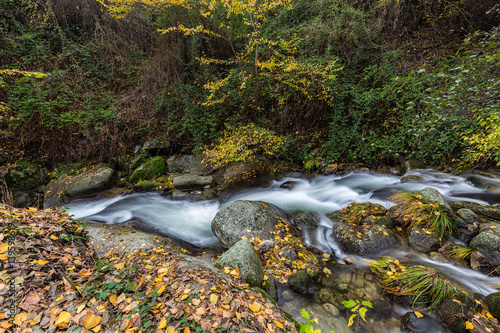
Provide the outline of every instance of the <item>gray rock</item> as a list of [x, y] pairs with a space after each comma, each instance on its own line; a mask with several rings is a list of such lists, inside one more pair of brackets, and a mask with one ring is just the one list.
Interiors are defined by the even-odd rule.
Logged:
[[210, 186], [213, 182], [213, 176], [201, 176], [194, 174], [185, 174], [174, 178], [173, 181], [174, 187], [177, 189], [187, 189], [202, 188], [206, 186]]
[[14, 166], [0, 171], [0, 185], [4, 181], [9, 190], [17, 190], [24, 191], [33, 190], [48, 183], [50, 179], [45, 169], [44, 169], [39, 166], [29, 162], [19, 162]]
[[294, 188], [296, 184], [296, 182], [292, 181], [287, 181], [283, 183], [280, 186], [280, 188], [288, 189], [290, 190]]
[[423, 313], [423, 317], [418, 318], [414, 312], [408, 312], [401, 317], [401, 332], [408, 333], [420, 333], [425, 332], [442, 333], [447, 332], [436, 320], [429, 316]]
[[181, 190], [175, 189], [172, 192], [172, 199], [175, 200], [180, 200], [187, 199], [189, 196], [189, 194]]
[[229, 267], [234, 269], [238, 268], [240, 272], [240, 278], [251, 286], [260, 287], [262, 284], [264, 273], [259, 255], [255, 250], [252, 244], [247, 240], [241, 240], [235, 244], [228, 250], [216, 261], [215, 266], [219, 268]]
[[165, 174], [166, 170], [166, 165], [165, 160], [162, 156], [157, 156], [152, 158], [142, 165], [135, 170], [130, 177], [129, 181], [133, 183], [140, 180], [149, 180], [155, 177], [155, 176], [159, 176]]
[[436, 251], [440, 248], [441, 244], [440, 240], [438, 236], [434, 234], [428, 234], [425, 229], [420, 228], [418, 229], [412, 229], [410, 233], [408, 241], [411, 246], [415, 249], [421, 252], [428, 253], [432, 251]]
[[87, 196], [106, 189], [111, 185], [115, 172], [114, 170], [103, 165], [97, 165], [91, 169], [80, 174], [69, 176], [65, 174], [62, 175], [48, 184], [45, 189], [44, 204], [44, 208], [62, 205], [70, 200]]
[[471, 300], [466, 297], [461, 295], [459, 293], [452, 298], [445, 298], [436, 311], [441, 319], [452, 332], [457, 333], [465, 333], [469, 331], [465, 327], [465, 321], [466, 315], [473, 304]]
[[453, 211], [448, 203], [441, 193], [436, 189], [435, 188], [427, 187], [420, 191], [420, 193], [425, 201], [429, 203], [436, 203], [440, 205], [440, 208], [444, 210], [447, 214], [449, 218], [453, 218], [455, 216], [454, 215]]
[[[341, 248], [347, 253], [360, 255], [370, 257], [378, 256], [382, 251], [396, 248], [400, 245], [398, 239], [394, 232], [382, 226], [375, 225], [370, 227], [367, 229], [358, 230], [354, 224], [343, 222], [341, 223], [337, 223], [333, 229], [333, 235], [338, 241]], [[358, 238], [358, 232], [362, 233], [361, 238]]]
[[268, 278], [265, 282], [264, 280], [265, 286], [264, 284], [264, 289], [269, 296], [276, 301], [278, 300], [278, 293], [276, 285], [276, 282], [272, 276], [268, 276]]
[[305, 213], [300, 213], [294, 217], [293, 222], [298, 226], [304, 228], [302, 227], [310, 228], [314, 228], [318, 227], [320, 219], [316, 216], [311, 214]]
[[164, 155], [168, 154], [171, 149], [171, 144], [169, 141], [165, 140], [150, 140], [152, 141], [148, 141], [143, 145], [142, 150], [147, 151], [150, 155], [154, 156], [159, 155]]
[[324, 303], [323, 306], [323, 307], [330, 315], [334, 317], [338, 317], [340, 315], [340, 311], [332, 304], [328, 303]]
[[464, 209], [459, 209], [456, 213], [457, 215], [465, 221], [465, 223], [469, 224], [473, 224], [479, 222], [479, 218], [473, 211], [469, 209], [463, 208]]
[[391, 303], [383, 299], [376, 299], [372, 301], [371, 300], [372, 306], [372, 308], [368, 308], [367, 314], [368, 318], [372, 318], [376, 320], [385, 320], [389, 318], [392, 314], [393, 312]]
[[280, 251], [282, 256], [286, 259], [292, 261], [298, 260], [299, 258], [296, 252], [291, 248], [285, 248]]
[[276, 244], [277, 243], [271, 240], [262, 240], [264, 241], [260, 242], [259, 247], [260, 251], [265, 252], [269, 251], [272, 247], [273, 248]]
[[419, 160], [411, 159], [413, 160], [407, 160], [405, 163], [406, 171], [407, 173], [413, 170], [418, 169], [425, 169], [426, 167], [425, 163], [423, 161]]
[[167, 161], [168, 167], [169, 172], [174, 173], [189, 173], [196, 174], [201, 176], [205, 176], [210, 174], [215, 171], [211, 166], [203, 162], [199, 157], [192, 155], [174, 155], [169, 157]]
[[221, 209], [216, 215], [212, 222], [211, 226], [214, 233], [223, 247], [227, 249], [244, 237], [250, 238], [254, 237], [258, 237], [263, 240], [268, 239], [274, 239], [275, 225], [281, 222], [288, 223], [284, 214], [274, 207], [265, 202], [259, 201], [246, 201], [238, 200]]
[[222, 176], [221, 185], [221, 190], [234, 190], [239, 188], [260, 186], [265, 184], [274, 179], [274, 172], [268, 163], [261, 161], [251, 161], [253, 162], [235, 164], [227, 168]]
[[470, 264], [473, 269], [488, 275], [489, 274], [497, 276], [500, 276], [500, 270], [497, 269], [500, 264], [500, 236], [496, 231], [496, 229], [485, 229], [472, 239], [469, 245], [473, 250], [470, 259]]
[[300, 270], [296, 272], [291, 274], [288, 278], [288, 282], [290, 289], [298, 293], [303, 294], [312, 294], [313, 282], [312, 278], [309, 275], [305, 270]]
[[400, 180], [401, 183], [414, 182], [419, 182], [423, 180], [424, 179], [420, 176], [416, 175], [407, 175], [403, 177]]

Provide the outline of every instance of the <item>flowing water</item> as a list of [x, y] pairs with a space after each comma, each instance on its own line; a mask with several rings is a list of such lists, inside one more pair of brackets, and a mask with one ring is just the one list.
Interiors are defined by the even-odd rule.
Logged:
[[[429, 169], [410, 172], [423, 178], [418, 182], [401, 183], [398, 176], [365, 172], [355, 172], [345, 175], [318, 176], [312, 179], [288, 177], [271, 183], [268, 187], [249, 189], [230, 195], [226, 202], [220, 203], [216, 201], [174, 201], [155, 193], [137, 193], [110, 199], [100, 198], [75, 200], [69, 203], [69, 213], [78, 219], [99, 221], [110, 224], [122, 223], [133, 220], [137, 221], [149, 229], [187, 242], [199, 247], [218, 248], [219, 244], [211, 229], [211, 222], [218, 210], [236, 200], [261, 200], [273, 204], [292, 216], [299, 212], [313, 213], [320, 217], [319, 227], [304, 234], [304, 241], [328, 253], [333, 253], [340, 258], [344, 257], [331, 235], [333, 223], [325, 215], [345, 207], [352, 202], [370, 202], [380, 204], [388, 208], [394, 204], [388, 199], [394, 193], [404, 190], [417, 191], [427, 187], [433, 187], [439, 190], [448, 201], [467, 201], [485, 204], [500, 203], [500, 192], [487, 192], [468, 183], [466, 177], [437, 172]], [[415, 253], [397, 251], [392, 254], [400, 258], [411, 257], [411, 259], [435, 267], [470, 291], [485, 294], [497, 291], [490, 286], [500, 284], [500, 279], [487, 277], [469, 269], [436, 262]], [[294, 187], [289, 189], [279, 187], [286, 182], [294, 182]], [[500, 186], [500, 179], [489, 178], [488, 182]]]

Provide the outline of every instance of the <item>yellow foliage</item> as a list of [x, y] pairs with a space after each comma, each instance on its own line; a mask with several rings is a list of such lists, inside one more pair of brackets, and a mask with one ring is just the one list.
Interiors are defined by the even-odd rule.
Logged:
[[204, 153], [206, 162], [213, 164], [217, 168], [225, 165], [231, 162], [242, 162], [250, 160], [260, 153], [267, 155], [273, 155], [284, 149], [284, 137], [275, 135], [272, 131], [258, 127], [253, 124], [240, 127], [233, 127], [227, 124], [227, 128], [220, 143], [211, 149], [205, 149]]
[[500, 115], [496, 113], [493, 113], [485, 117], [483, 116], [478, 116], [477, 119], [479, 123], [484, 129], [484, 131], [473, 135], [471, 137], [463, 136], [463, 139], [470, 145], [466, 151], [465, 157], [466, 163], [480, 162], [482, 160], [486, 161], [489, 159], [494, 159], [496, 166], [500, 166]]

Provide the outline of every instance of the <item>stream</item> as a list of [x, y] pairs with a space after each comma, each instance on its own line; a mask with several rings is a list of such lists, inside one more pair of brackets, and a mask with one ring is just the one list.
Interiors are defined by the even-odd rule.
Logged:
[[[341, 264], [344, 255], [331, 235], [333, 223], [325, 215], [343, 208], [352, 202], [370, 202], [380, 204], [389, 209], [393, 204], [388, 197], [399, 191], [419, 191], [426, 187], [433, 187], [440, 191], [448, 201], [466, 201], [492, 205], [500, 202], [500, 178], [488, 178], [487, 181], [497, 189], [490, 193], [467, 182], [467, 175], [453, 175], [435, 171], [430, 169], [412, 171], [408, 174], [420, 176], [422, 181], [402, 183], [399, 176], [366, 172], [354, 172], [344, 175], [317, 176], [311, 179], [288, 177], [273, 181], [268, 187], [249, 189], [230, 194], [224, 202], [210, 201], [177, 201], [169, 199], [157, 193], [135, 193], [110, 199], [104, 198], [78, 199], [69, 203], [68, 213], [76, 219], [91, 220], [111, 224], [122, 223], [133, 220], [138, 221], [150, 230], [185, 241], [197, 247], [219, 249], [221, 248], [211, 229], [211, 222], [218, 210], [236, 200], [259, 200], [268, 202], [278, 207], [291, 216], [301, 212], [313, 213], [320, 217], [319, 226], [314, 230], [304, 233], [304, 241], [329, 254], [335, 254]], [[500, 279], [489, 277], [467, 268], [435, 262], [417, 253], [397, 251], [391, 254], [398, 258], [410, 257], [414, 260], [436, 268], [471, 292], [486, 295], [497, 290], [490, 285], [500, 285]], [[319, 320], [324, 322], [323, 332], [329, 332], [332, 326], [336, 332], [351, 332], [341, 328], [343, 323], [333, 323], [326, 317]], [[284, 304], [285, 309], [295, 316], [294, 310], [303, 307], [307, 299], [300, 303], [301, 298], [297, 297], [288, 307]], [[385, 327], [374, 331], [399, 332], [397, 327]], [[294, 186], [290, 189], [280, 187], [284, 182], [293, 182]], [[401, 313], [405, 313], [409, 309], [400, 309]], [[440, 328], [435, 332], [448, 332]], [[363, 258], [357, 258], [360, 263]]]

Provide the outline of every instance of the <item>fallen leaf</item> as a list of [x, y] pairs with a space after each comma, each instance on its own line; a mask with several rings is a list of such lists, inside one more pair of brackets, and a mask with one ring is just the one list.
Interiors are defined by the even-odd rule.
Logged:
[[465, 328], [468, 330], [470, 330], [474, 329], [474, 326], [471, 322], [467, 321], [465, 323]]
[[174, 333], [176, 332], [174, 327], [173, 326], [169, 326], [168, 328], [167, 326], [166, 333]]
[[8, 243], [1, 243], [0, 246], [0, 253], [5, 253], [7, 252], [9, 247]]
[[416, 311], [414, 311], [414, 312], [417, 317], [418, 318], [422, 318], [423, 316], [420, 312]]
[[166, 327], [167, 321], [165, 317], [163, 317], [160, 321], [158, 325], [158, 329], [164, 329], [162, 328]]
[[210, 297], [210, 302], [214, 304], [216, 304], [218, 299], [218, 296], [215, 294], [211, 294]]
[[249, 306], [249, 309], [254, 312], [254, 313], [259, 312], [261, 307], [259, 303], [255, 302]]
[[280, 321], [274, 320], [274, 323], [278, 328], [283, 329], [284, 327], [282, 323]]
[[102, 318], [99, 316], [92, 313], [90, 313], [85, 317], [84, 322], [84, 327], [89, 330], [95, 327], [100, 324]]
[[55, 323], [60, 329], [65, 328], [68, 324], [71, 317], [71, 314], [68, 312], [64, 311], [60, 313], [55, 322]]

